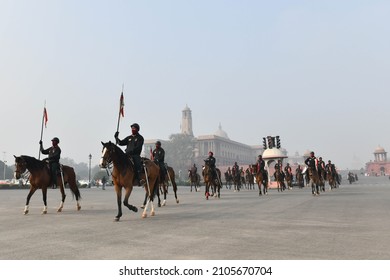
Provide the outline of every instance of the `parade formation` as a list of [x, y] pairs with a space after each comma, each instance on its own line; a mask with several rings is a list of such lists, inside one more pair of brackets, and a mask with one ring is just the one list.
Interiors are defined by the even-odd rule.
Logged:
[[[236, 162], [224, 172], [224, 182], [213, 151], [209, 151], [202, 167], [200, 176], [195, 162], [188, 172], [188, 179], [190, 186], [195, 188], [195, 192], [199, 192], [202, 182], [204, 186], [204, 195], [207, 200], [211, 197], [220, 198], [224, 183], [228, 190], [233, 189], [235, 193], [244, 188], [252, 190], [257, 183], [259, 196], [269, 194], [269, 188], [276, 187], [279, 193], [292, 189], [294, 185], [300, 187], [309, 186], [313, 195], [318, 195], [326, 190], [324, 182], [328, 182], [331, 190], [340, 186], [340, 177], [335, 166], [329, 159], [327, 164], [312, 151], [305, 161], [305, 166], [303, 170], [299, 164], [294, 173], [289, 163], [283, 166], [283, 157], [272, 160], [264, 160], [262, 154], [258, 155], [257, 162], [250, 165], [245, 169]], [[128, 202], [134, 186], [142, 186], [145, 190], [145, 199], [142, 205], [143, 210], [142, 217], [146, 217], [150, 205], [150, 215], [155, 216], [154, 197], [158, 198], [158, 206], [165, 206], [168, 192], [168, 186], [172, 185], [176, 201], [178, 204], [177, 185], [175, 181], [175, 171], [165, 163], [165, 152], [160, 141], [156, 141], [154, 150], [150, 149], [150, 158], [140, 157], [144, 144], [144, 139], [140, 132], [141, 126], [137, 123], [130, 124], [131, 134], [122, 139], [119, 138], [119, 126], [121, 118], [124, 114], [124, 99], [122, 90], [120, 99], [117, 130], [114, 134], [115, 143], [111, 142], [102, 142], [103, 148], [99, 166], [106, 170], [113, 183], [117, 197], [118, 212], [114, 221], [119, 221], [122, 216], [122, 204], [132, 211], [137, 212], [138, 208]], [[73, 168], [60, 164], [61, 150], [59, 146], [60, 141], [58, 137], [52, 138], [52, 146], [44, 150], [42, 138], [44, 126], [48, 119], [45, 105], [42, 120], [41, 138], [39, 142], [39, 158], [41, 153], [48, 156], [42, 160], [27, 156], [15, 157], [15, 177], [20, 179], [25, 172], [29, 171], [30, 192], [27, 197], [24, 214], [29, 214], [29, 202], [36, 189], [42, 189], [44, 208], [42, 213], [47, 213], [47, 187], [60, 188], [62, 196], [61, 204], [57, 211], [61, 212], [65, 199], [65, 185], [69, 186], [77, 201], [77, 210], [81, 209], [79, 201], [81, 195], [77, 185]], [[264, 150], [280, 148], [280, 137], [266, 136], [263, 143]], [[165, 195], [161, 204], [160, 194]], [[119, 146], [126, 146], [124, 152]], [[125, 192], [122, 202], [122, 188]], [[272, 161], [276, 163], [271, 166]]]

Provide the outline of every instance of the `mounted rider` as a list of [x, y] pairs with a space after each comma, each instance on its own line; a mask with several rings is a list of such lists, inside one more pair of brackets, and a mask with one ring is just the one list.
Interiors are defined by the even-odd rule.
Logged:
[[297, 182], [299, 177], [301, 174], [302, 176], [302, 169], [300, 165], [298, 165], [297, 169], [296, 167], [295, 176]]
[[336, 182], [340, 185], [339, 175], [338, 174], [334, 164], [331, 163], [331, 160], [328, 160], [328, 164], [326, 164], [325, 169], [326, 171], [330, 173], [333, 179], [337, 181]]
[[322, 159], [322, 157], [319, 157], [317, 164], [317, 166], [319, 177], [323, 179], [324, 181], [325, 179], [325, 163]]
[[316, 157], [315, 156], [314, 152], [312, 152], [314, 151], [310, 152], [310, 156], [305, 160], [305, 163], [308, 167], [309, 168], [313, 170], [316, 170], [317, 172], [317, 163], [318, 161]]
[[165, 152], [163, 148], [161, 147], [161, 143], [160, 141], [156, 141], [155, 146], [155, 148], [152, 153], [153, 159], [153, 160], [160, 168], [160, 178], [165, 178], [165, 175], [167, 172], [165, 164]]
[[125, 150], [126, 155], [131, 159], [134, 164], [135, 172], [135, 178], [140, 186], [143, 185], [144, 181], [142, 178], [142, 167], [141, 158], [140, 154], [141, 154], [144, 142], [143, 136], [139, 134], [140, 126], [136, 123], [131, 124], [131, 133], [133, 133], [122, 140], [118, 139], [119, 134], [118, 130], [114, 136], [118, 145], [123, 146], [127, 146]]
[[240, 178], [240, 169], [237, 163], [238, 162], [235, 162], [231, 170], [232, 172], [232, 178], [235, 179]]
[[52, 141], [52, 146], [46, 149], [43, 149], [43, 143], [41, 139], [39, 142], [40, 147], [40, 151], [43, 155], [44, 154], [49, 156], [45, 159], [42, 159], [48, 162], [50, 172], [51, 182], [52, 186], [53, 184], [53, 188], [57, 188], [57, 176], [60, 171], [60, 166], [59, 159], [60, 161], [61, 150], [59, 146], [58, 147], [59, 142], [60, 142], [58, 137], [54, 137], [51, 141]]
[[208, 154], [209, 156], [208, 158], [204, 160], [205, 164], [205, 165], [209, 167], [211, 171], [212, 179], [213, 180], [217, 179], [216, 163], [216, 159], [213, 156], [213, 152], [211, 151], [210, 150]]
[[284, 169], [285, 174], [289, 174], [291, 177], [292, 178], [293, 177], [292, 173], [292, 169], [289, 163], [287, 163]]

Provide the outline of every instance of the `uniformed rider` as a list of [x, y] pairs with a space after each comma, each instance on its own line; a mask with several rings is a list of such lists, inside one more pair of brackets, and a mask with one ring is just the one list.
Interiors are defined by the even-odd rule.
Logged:
[[61, 150], [59, 146], [58, 147], [59, 142], [60, 142], [58, 137], [54, 137], [51, 141], [52, 141], [52, 146], [46, 149], [43, 148], [43, 143], [41, 139], [39, 143], [40, 145], [40, 152], [45, 155], [49, 155], [48, 156], [45, 160], [48, 162], [49, 166], [51, 179], [51, 183], [53, 186], [53, 188], [56, 188], [57, 184], [57, 175], [60, 170], [60, 166], [59, 159], [60, 161]]
[[127, 155], [132, 159], [136, 171], [135, 174], [135, 179], [138, 181], [139, 185], [143, 185], [144, 181], [142, 177], [141, 154], [144, 142], [143, 136], [139, 134], [140, 126], [136, 123], [131, 124], [131, 133], [133, 133], [122, 140], [118, 139], [119, 134], [118, 130], [114, 136], [118, 145], [123, 146], [127, 146], [125, 150], [126, 155]]
[[160, 167], [160, 176], [161, 178], [165, 178], [166, 171], [165, 162], [165, 152], [163, 148], [161, 146], [161, 142], [159, 141], [158, 140], [155, 144], [155, 148], [152, 153], [153, 157], [153, 161]]

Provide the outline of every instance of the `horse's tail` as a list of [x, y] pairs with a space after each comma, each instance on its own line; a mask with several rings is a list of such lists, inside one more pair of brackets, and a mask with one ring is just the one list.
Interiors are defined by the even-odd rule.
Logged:
[[75, 197], [77, 201], [81, 199], [81, 195], [76, 181], [76, 176], [73, 168], [68, 166], [63, 166], [64, 173], [66, 173], [67, 177], [67, 182], [72, 193], [73, 197]]

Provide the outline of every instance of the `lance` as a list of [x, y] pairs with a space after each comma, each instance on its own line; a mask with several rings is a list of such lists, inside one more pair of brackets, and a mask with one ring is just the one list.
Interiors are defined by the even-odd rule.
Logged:
[[122, 115], [123, 118], [124, 116], [124, 98], [123, 94], [124, 88], [124, 83], [122, 86], [122, 92], [120, 97], [120, 101], [119, 112], [118, 116], [117, 129], [116, 131], [119, 132], [120, 119]]
[[[48, 117], [46, 107], [46, 102], [45, 100], [43, 114], [42, 118], [41, 129], [40, 137], [40, 141], [42, 141], [43, 137], [43, 133], [44, 125], [45, 123], [45, 127], [48, 120]], [[38, 159], [40, 159], [41, 151], [39, 148], [39, 154]]]

